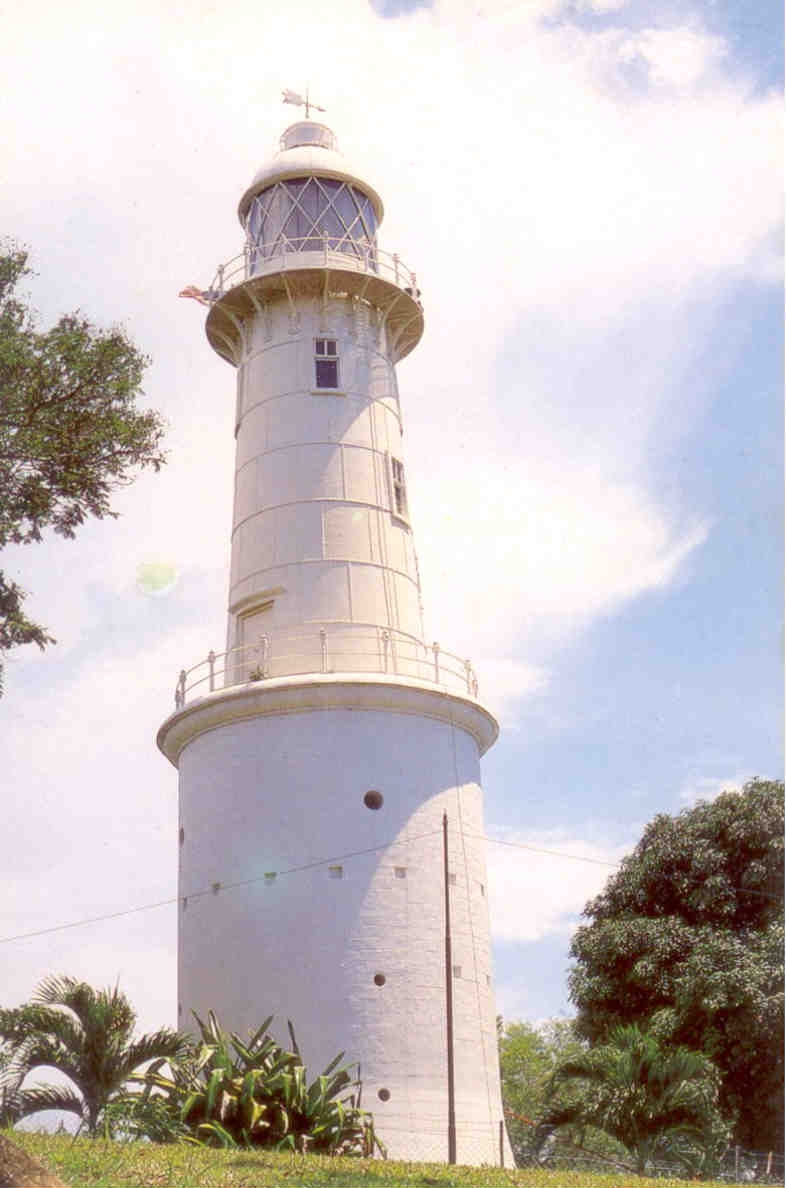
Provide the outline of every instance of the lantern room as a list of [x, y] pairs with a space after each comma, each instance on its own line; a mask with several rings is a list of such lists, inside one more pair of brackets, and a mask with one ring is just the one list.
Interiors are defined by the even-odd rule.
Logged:
[[280, 151], [256, 176], [240, 202], [239, 216], [246, 234], [246, 243], [252, 274], [263, 261], [286, 254], [326, 249], [369, 262], [373, 260], [376, 249], [376, 231], [382, 216], [382, 203], [375, 191], [348, 169], [346, 160], [338, 153], [336, 137], [327, 126], [310, 121], [299, 121], [285, 130], [280, 141]]

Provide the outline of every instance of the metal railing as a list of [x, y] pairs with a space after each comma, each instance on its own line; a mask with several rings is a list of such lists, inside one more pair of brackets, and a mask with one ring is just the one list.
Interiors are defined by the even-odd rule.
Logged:
[[226, 263], [219, 266], [206, 296], [211, 301], [219, 300], [227, 290], [255, 276], [305, 267], [325, 267], [358, 272], [391, 281], [420, 304], [420, 291], [417, 286], [416, 274], [404, 265], [397, 254], [384, 251], [372, 244], [334, 236], [313, 234], [306, 237], [290, 239], [281, 236], [275, 242], [255, 245], [247, 244], [242, 252]]
[[188, 701], [222, 688], [284, 676], [319, 674], [377, 673], [418, 679], [476, 698], [478, 693], [478, 683], [470, 661], [443, 650], [437, 642], [428, 645], [405, 633], [368, 624], [334, 623], [306, 629], [261, 634], [255, 642], [218, 653], [211, 650], [205, 658], [179, 674], [175, 690], [175, 708], [183, 708]]

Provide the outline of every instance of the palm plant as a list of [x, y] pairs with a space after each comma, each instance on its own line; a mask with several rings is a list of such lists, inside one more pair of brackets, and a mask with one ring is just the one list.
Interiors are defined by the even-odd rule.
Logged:
[[[640, 1176], [658, 1156], [673, 1158], [693, 1170], [711, 1159], [714, 1147], [724, 1138], [717, 1109], [718, 1073], [704, 1054], [681, 1047], [665, 1049], [656, 1036], [630, 1024], [613, 1029], [606, 1044], [596, 1046], [559, 1064], [550, 1084], [551, 1105], [544, 1111], [543, 1126], [549, 1131], [566, 1124], [591, 1125], [614, 1137], [632, 1153]], [[566, 1104], [554, 1101], [559, 1089], [569, 1083], [579, 1090], [575, 1098]]]
[[[65, 976], [45, 978], [29, 1003], [16, 1009], [0, 1010], [0, 1037], [10, 1054], [0, 1088], [0, 1124], [9, 1125], [42, 1110], [61, 1110], [76, 1114], [91, 1136], [98, 1132], [101, 1114], [111, 1099], [120, 1094], [133, 1072], [151, 1060], [176, 1057], [184, 1050], [185, 1038], [167, 1027], [133, 1040], [136, 1015], [130, 1003], [118, 987], [96, 990], [84, 982]], [[52, 1067], [67, 1077], [72, 1085], [45, 1084], [22, 1087], [29, 1074], [41, 1067]]]
[[245, 1043], [237, 1034], [224, 1032], [212, 1010], [205, 1023], [195, 1014], [202, 1042], [180, 1058], [155, 1061], [144, 1074], [133, 1078], [146, 1086], [139, 1098], [142, 1114], [151, 1103], [166, 1101], [174, 1124], [189, 1131], [192, 1141], [215, 1146], [367, 1154], [383, 1148], [374, 1133], [373, 1118], [360, 1107], [360, 1088], [349, 1067], [339, 1067], [343, 1052], [310, 1085], [291, 1023], [288, 1023], [293, 1050], [282, 1048], [268, 1033], [271, 1015]]

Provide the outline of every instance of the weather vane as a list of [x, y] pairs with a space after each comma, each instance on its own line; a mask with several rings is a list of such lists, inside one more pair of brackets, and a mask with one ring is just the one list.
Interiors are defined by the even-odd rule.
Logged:
[[309, 91], [307, 86], [305, 99], [300, 94], [288, 89], [282, 91], [282, 102], [300, 106], [305, 106], [305, 110], [306, 119], [310, 118], [310, 108], [323, 113], [326, 109], [310, 101], [309, 96]]

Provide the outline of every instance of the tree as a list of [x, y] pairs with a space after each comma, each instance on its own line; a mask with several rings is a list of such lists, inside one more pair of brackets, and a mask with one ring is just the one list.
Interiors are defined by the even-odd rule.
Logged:
[[556, 1069], [567, 1060], [580, 1057], [587, 1051], [587, 1043], [577, 1035], [574, 1020], [552, 1019], [535, 1026], [525, 1022], [515, 1022], [499, 1027], [499, 1040], [502, 1092], [508, 1135], [517, 1164], [522, 1167], [532, 1163], [571, 1161], [578, 1155], [595, 1155], [599, 1161], [618, 1165], [627, 1163], [627, 1153], [618, 1142], [577, 1115], [559, 1127], [542, 1125], [547, 1108], [573, 1106], [581, 1099], [583, 1089], [577, 1081], [554, 1089], [553, 1080]]
[[681, 1047], [665, 1049], [657, 1038], [633, 1025], [613, 1028], [607, 1044], [599, 1045], [560, 1063], [550, 1083], [552, 1097], [567, 1083], [580, 1082], [584, 1092], [571, 1104], [554, 1103], [546, 1112], [543, 1122], [549, 1126], [582, 1123], [600, 1128], [624, 1145], [635, 1158], [637, 1172], [642, 1176], [660, 1156], [681, 1161], [691, 1172], [708, 1169], [707, 1156], [720, 1155], [725, 1136], [717, 1108], [718, 1074], [711, 1062], [703, 1054]]
[[[0, 246], [0, 549], [11, 543], [39, 542], [46, 527], [70, 539], [86, 518], [114, 516], [109, 499], [115, 488], [129, 483], [135, 471], [149, 467], [158, 470], [165, 459], [160, 447], [164, 424], [156, 413], [135, 406], [147, 360], [120, 329], [100, 330], [78, 314], [65, 315], [48, 331], [40, 331], [30, 307], [17, 295], [17, 286], [30, 271], [25, 250]], [[54, 641], [44, 628], [26, 617], [22, 609], [25, 592], [0, 572], [0, 654], [26, 642], [43, 647]]]
[[[132, 1040], [136, 1015], [125, 995], [117, 987], [97, 991], [86, 983], [65, 976], [44, 979], [30, 1003], [18, 1008], [0, 1010], [0, 1036], [11, 1055], [3, 1074], [6, 1092], [1, 1097], [0, 1125], [10, 1125], [38, 1111], [56, 1109], [76, 1114], [91, 1136], [98, 1132], [103, 1109], [120, 1093], [133, 1072], [151, 1060], [178, 1056], [184, 1049], [185, 1037], [167, 1027]], [[72, 1086], [47, 1084], [24, 1088], [23, 1082], [36, 1068], [50, 1067], [67, 1076]]]
[[580, 1054], [586, 1046], [576, 1035], [572, 1020], [552, 1020], [542, 1025], [535, 1026], [526, 1022], [510, 1022], [500, 1028], [499, 1046], [503, 1104], [505, 1108], [508, 1134], [517, 1163], [521, 1165], [535, 1157], [537, 1145], [537, 1125], [546, 1106], [552, 1076], [560, 1061]]
[[784, 784], [755, 779], [738, 792], [730, 792], [674, 816], [659, 815], [647, 827], [638, 846], [583, 913], [591, 921], [577, 929], [571, 951], [576, 963], [570, 975], [570, 994], [578, 1009], [578, 1032], [594, 1043], [605, 1040], [617, 1024], [645, 1023], [662, 1041], [701, 1050], [721, 1073], [720, 1103], [726, 1117], [736, 1122], [736, 1141], [755, 1150], [783, 1148], [783, 1040], [784, 1018], [783, 958]]

